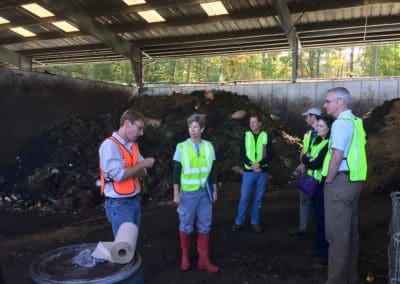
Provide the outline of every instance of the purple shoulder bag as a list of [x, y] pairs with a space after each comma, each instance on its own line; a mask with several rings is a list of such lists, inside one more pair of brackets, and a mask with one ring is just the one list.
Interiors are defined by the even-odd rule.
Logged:
[[318, 185], [319, 184], [317, 180], [310, 176], [304, 173], [302, 173], [297, 176], [296, 186], [297, 188], [305, 193], [310, 196], [313, 196], [316, 192]]

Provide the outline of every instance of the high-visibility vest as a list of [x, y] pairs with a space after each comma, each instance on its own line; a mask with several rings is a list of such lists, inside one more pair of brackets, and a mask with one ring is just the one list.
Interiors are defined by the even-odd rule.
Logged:
[[309, 150], [309, 148], [312, 143], [311, 138], [312, 134], [312, 130], [307, 131], [304, 135], [303, 142], [303, 153], [307, 153]]
[[[353, 118], [349, 116], [347, 117], [338, 118], [341, 119], [350, 120], [353, 124], [353, 133], [351, 143], [349, 147], [348, 154], [345, 159], [349, 168], [349, 177], [350, 181], [365, 181], [367, 173], [367, 167], [366, 148], [365, 150], [366, 142], [366, 135], [361, 118]], [[324, 161], [322, 173], [323, 176], [327, 176], [329, 167], [329, 163], [332, 155], [331, 142], [330, 140], [329, 145], [329, 149]]]
[[[254, 135], [251, 131], [247, 131], [245, 134], [245, 149], [247, 158], [253, 163], [257, 163], [261, 161], [263, 157], [263, 149], [268, 142], [268, 135], [265, 131], [261, 131], [258, 136], [256, 141], [255, 142]], [[244, 163], [244, 167], [247, 169], [251, 169], [251, 167]]]
[[[106, 182], [112, 182], [113, 188], [115, 192], [121, 195], [129, 195], [135, 193], [136, 191], [140, 192], [141, 188], [140, 182], [138, 178], [136, 177], [129, 178], [120, 182], [110, 180], [110, 181], [106, 180], [103, 172], [100, 167], [100, 179], [101, 185], [100, 190], [101, 194], [104, 194], [104, 190]], [[111, 136], [111, 137], [107, 138], [114, 142], [118, 147], [121, 153], [122, 157], [124, 161], [124, 167], [127, 168], [135, 166], [137, 164], [139, 156], [139, 151], [137, 143], [132, 143], [131, 149], [132, 155], [115, 137]]]
[[[327, 145], [329, 140], [328, 139], [324, 139], [318, 144], [312, 144], [311, 146], [310, 157], [312, 158], [316, 158], [324, 147]], [[322, 178], [322, 167], [319, 169], [313, 170], [309, 169], [307, 170], [307, 174], [320, 182], [321, 182]]]
[[202, 140], [199, 146], [199, 154], [196, 153], [196, 151], [190, 141], [190, 139], [188, 139], [183, 142], [178, 143], [177, 147], [180, 153], [181, 159], [181, 163], [182, 167], [180, 180], [181, 182], [181, 190], [188, 191], [193, 191], [201, 189], [199, 188], [204, 188], [211, 170], [213, 162], [213, 148], [212, 144], [208, 141]]

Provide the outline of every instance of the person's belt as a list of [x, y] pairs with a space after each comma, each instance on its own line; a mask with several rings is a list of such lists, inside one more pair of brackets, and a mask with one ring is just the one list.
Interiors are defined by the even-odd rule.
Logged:
[[109, 197], [105, 196], [105, 199], [108, 200], [126, 200], [135, 199], [140, 197], [140, 194], [135, 194], [137, 195], [126, 197]]
[[349, 171], [338, 171], [337, 174], [340, 175], [349, 175]]

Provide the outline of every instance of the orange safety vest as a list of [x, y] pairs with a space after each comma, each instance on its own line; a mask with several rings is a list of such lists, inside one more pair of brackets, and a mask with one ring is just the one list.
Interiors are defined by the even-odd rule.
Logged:
[[[125, 180], [120, 182], [114, 181], [106, 181], [103, 172], [100, 167], [100, 179], [101, 185], [100, 192], [103, 196], [106, 182], [112, 182], [114, 191], [121, 195], [127, 195], [132, 194], [136, 191], [140, 192], [141, 188], [140, 182], [137, 177], [129, 178]], [[125, 168], [132, 167], [136, 165], [138, 161], [139, 156], [139, 152], [137, 144], [135, 143], [132, 144], [132, 156], [130, 153], [115, 137], [111, 136], [112, 137], [106, 138], [111, 140], [116, 143], [120, 150], [123, 159], [125, 163]]]

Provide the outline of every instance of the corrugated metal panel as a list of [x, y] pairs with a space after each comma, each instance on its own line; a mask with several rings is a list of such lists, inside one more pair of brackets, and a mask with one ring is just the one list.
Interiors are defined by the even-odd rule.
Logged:
[[[146, 5], [128, 7], [122, 0], [70, 0], [101, 24], [116, 32], [124, 39], [131, 42], [146, 42], [146, 46], [155, 46], [158, 51], [153, 56], [178, 56], [198, 54], [214, 54], [258, 51], [276, 48], [288, 48], [288, 42], [279, 26], [279, 18], [272, 0], [222, 0], [229, 12], [229, 16], [208, 17], [199, 4], [210, 0], [188, 0], [184, 1], [164, 0], [148, 0], [149, 5], [157, 7], [157, 11], [166, 19], [166, 23], [148, 24], [137, 13], [138, 9], [145, 9]], [[356, 1], [340, 1], [288, 0], [287, 4], [292, 13], [291, 18], [296, 26], [303, 47], [324, 46], [332, 46], [353, 40], [356, 45], [362, 41], [371, 43], [396, 41], [400, 27], [396, 26], [400, 12], [400, 3], [387, 0], [382, 0], [383, 3], [366, 5], [361, 0], [357, 6]], [[70, 37], [53, 26], [46, 19], [41, 20], [21, 8], [18, 1], [9, 0], [6, 4], [0, 1], [0, 15], [16, 23], [25, 23], [25, 27], [39, 36], [34, 38], [24, 38], [8, 30], [9, 25], [0, 25], [0, 45], [13, 50], [26, 53], [32, 50], [42, 62], [46, 62], [45, 56], [49, 56], [49, 62], [60, 64], [64, 60], [77, 61], [87, 53], [87, 60], [112, 60], [121, 56], [103, 45], [95, 37], [88, 35], [83, 31], [74, 34]], [[60, 49], [68, 50], [73, 47], [77, 50], [71, 56], [61, 53]], [[188, 51], [183, 52], [168, 47], [177, 43]], [[217, 43], [215, 49], [209, 47], [210, 40]], [[46, 49], [46, 54], [39, 57], [40, 49]], [[260, 36], [273, 35], [273, 40]], [[54, 58], [48, 50], [54, 48]], [[232, 47], [226, 46], [226, 42], [232, 42]], [[88, 46], [93, 46], [89, 51], [84, 49]], [[63, 18], [61, 14], [54, 18]], [[229, 41], [223, 40], [229, 37]]]

